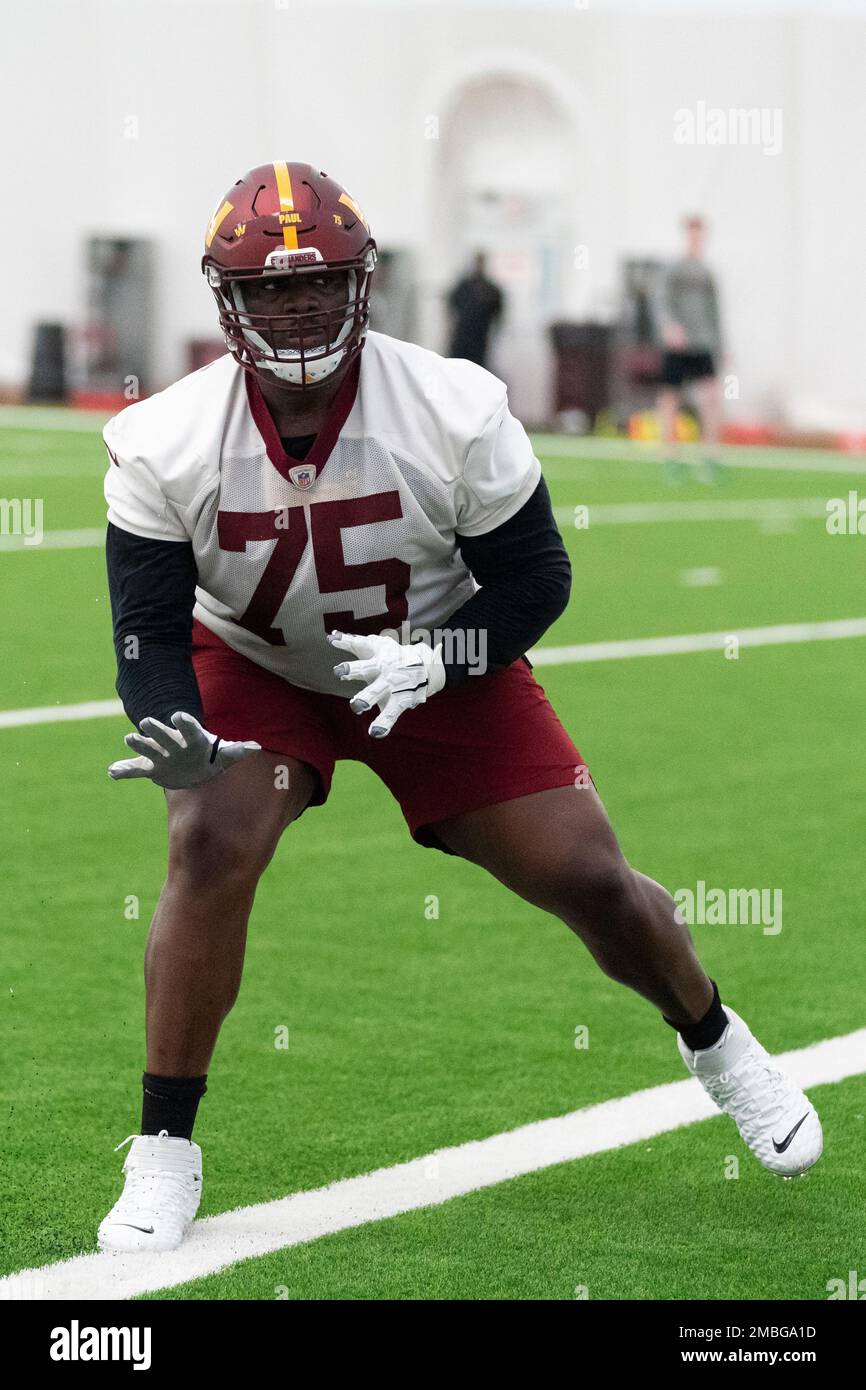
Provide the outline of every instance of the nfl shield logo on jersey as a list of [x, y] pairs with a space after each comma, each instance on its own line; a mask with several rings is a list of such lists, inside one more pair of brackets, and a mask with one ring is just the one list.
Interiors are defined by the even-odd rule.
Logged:
[[316, 467], [308, 465], [299, 465], [289, 469], [289, 476], [292, 482], [298, 487], [304, 489], [309, 488], [314, 482], [316, 478]]

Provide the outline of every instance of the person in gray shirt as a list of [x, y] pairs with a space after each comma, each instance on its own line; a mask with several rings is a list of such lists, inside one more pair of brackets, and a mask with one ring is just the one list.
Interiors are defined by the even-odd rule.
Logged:
[[685, 388], [693, 383], [697, 400], [702, 441], [705, 449], [705, 474], [711, 482], [716, 480], [719, 468], [717, 451], [721, 420], [721, 387], [718, 370], [722, 347], [718, 296], [714, 276], [703, 261], [706, 225], [702, 217], [693, 215], [684, 219], [685, 254], [669, 266], [661, 283], [659, 310], [660, 329], [664, 349], [658, 407], [663, 443], [669, 455], [669, 472], [674, 478], [682, 475], [683, 465], [675, 456], [677, 415]]

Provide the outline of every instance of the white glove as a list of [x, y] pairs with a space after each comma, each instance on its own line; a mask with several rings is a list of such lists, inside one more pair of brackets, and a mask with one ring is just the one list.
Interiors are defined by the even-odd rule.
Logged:
[[333, 672], [342, 680], [373, 680], [349, 700], [354, 713], [363, 713], [378, 704], [380, 712], [367, 731], [374, 738], [386, 737], [402, 713], [421, 704], [444, 687], [446, 675], [441, 655], [442, 643], [434, 649], [424, 642], [402, 645], [390, 637], [379, 635], [362, 636], [335, 632], [328, 634], [328, 641], [338, 649], [350, 652], [362, 659], [336, 665]]
[[141, 720], [141, 733], [131, 733], [125, 736], [125, 744], [144, 755], [137, 758], [115, 762], [107, 769], [112, 779], [148, 778], [166, 789], [180, 789], [193, 787], [209, 780], [261, 748], [255, 741], [239, 742], [223, 741], [203, 728], [196, 718], [184, 711], [172, 714], [172, 729], [153, 717]]

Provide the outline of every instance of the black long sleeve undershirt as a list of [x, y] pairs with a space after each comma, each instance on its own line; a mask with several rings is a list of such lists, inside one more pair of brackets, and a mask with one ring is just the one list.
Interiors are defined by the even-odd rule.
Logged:
[[197, 578], [192, 542], [165, 541], [139, 537], [108, 523], [106, 554], [117, 667], [116, 688], [130, 721], [137, 726], [146, 715], [169, 723], [171, 714], [180, 709], [202, 719], [202, 705], [191, 657], [192, 616]]
[[[481, 588], [448, 619], [444, 629], [452, 631], [473, 629], [486, 637], [486, 660], [483, 670], [490, 673], [504, 668], [526, 653], [565, 609], [570, 595], [571, 569], [568, 555], [554, 518], [546, 482], [542, 477], [528, 502], [505, 523], [480, 537], [455, 536], [463, 559]], [[447, 644], [443, 644], [447, 686], [460, 684], [469, 676], [472, 663], [448, 655]]]
[[[106, 553], [118, 670], [116, 686], [127, 714], [136, 727], [146, 715], [168, 722], [173, 711], [184, 710], [202, 719], [201, 699], [191, 659], [192, 614], [197, 576], [192, 543], [141, 538], [109, 524]], [[508, 521], [482, 537], [456, 537], [464, 562], [482, 587], [448, 619], [444, 630], [483, 633], [483, 647], [466, 642], [464, 653], [443, 646], [447, 686], [462, 684], [473, 669], [496, 672], [526, 653], [565, 608], [570, 592], [571, 571], [567, 553], [553, 516], [548, 490], [542, 477], [530, 500]], [[474, 663], [477, 655], [484, 657], [483, 668]]]

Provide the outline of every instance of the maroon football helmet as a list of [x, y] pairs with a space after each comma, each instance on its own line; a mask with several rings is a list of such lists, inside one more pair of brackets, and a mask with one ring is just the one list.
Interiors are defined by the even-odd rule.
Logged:
[[[245, 369], [271, 374], [275, 381], [288, 388], [303, 389], [321, 382], [354, 359], [361, 350], [367, 330], [371, 281], [378, 253], [365, 219], [356, 202], [335, 180], [306, 163], [276, 162], [256, 168], [235, 183], [215, 210], [207, 230], [202, 268], [217, 300], [221, 325], [229, 351]], [[339, 276], [319, 309], [274, 314], [262, 312], [259, 293], [252, 312], [246, 301], [251, 279], [271, 281], [281, 276]]]

